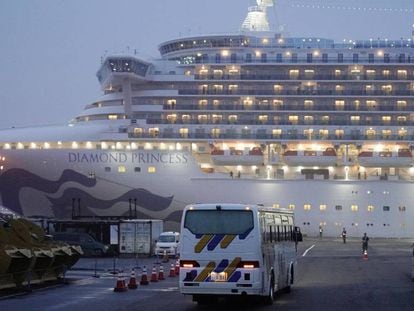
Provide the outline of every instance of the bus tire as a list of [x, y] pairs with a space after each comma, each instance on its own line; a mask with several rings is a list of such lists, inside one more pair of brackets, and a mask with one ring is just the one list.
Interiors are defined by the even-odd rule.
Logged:
[[267, 296], [265, 296], [264, 301], [266, 305], [272, 305], [274, 301], [274, 280], [272, 276], [269, 286], [269, 290]]

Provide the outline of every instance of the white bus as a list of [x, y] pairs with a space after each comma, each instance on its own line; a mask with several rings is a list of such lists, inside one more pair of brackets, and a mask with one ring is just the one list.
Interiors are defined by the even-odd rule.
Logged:
[[273, 302], [275, 292], [284, 289], [289, 290], [296, 277], [296, 250], [297, 242], [303, 240], [299, 228], [294, 226], [294, 215], [292, 211], [282, 209], [268, 208], [258, 205], [232, 204], [223, 204], [197, 204], [186, 206], [183, 213], [181, 224], [181, 249], [179, 287], [182, 294], [193, 295], [193, 300], [202, 303], [208, 301], [212, 296], [245, 295], [261, 296], [269, 304]]

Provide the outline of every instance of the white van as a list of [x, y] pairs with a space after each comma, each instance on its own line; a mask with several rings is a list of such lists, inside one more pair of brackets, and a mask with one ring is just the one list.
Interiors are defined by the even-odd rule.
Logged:
[[179, 243], [180, 235], [178, 232], [163, 232], [156, 241], [155, 250], [155, 255], [160, 255], [160, 256], [164, 255], [164, 251], [168, 256], [172, 256], [179, 255], [180, 251], [179, 249], [180, 241]]

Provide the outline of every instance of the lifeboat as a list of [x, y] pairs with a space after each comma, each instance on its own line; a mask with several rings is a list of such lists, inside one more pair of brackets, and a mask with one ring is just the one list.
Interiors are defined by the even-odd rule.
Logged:
[[260, 147], [255, 147], [249, 150], [239, 150], [232, 148], [228, 149], [230, 150], [213, 149], [211, 153], [212, 162], [216, 165], [259, 165], [263, 163], [263, 153]]
[[336, 164], [337, 158], [336, 152], [334, 148], [328, 148], [324, 151], [306, 150], [302, 151], [292, 150], [288, 150], [283, 153], [284, 162], [288, 165], [297, 166], [332, 166]]
[[364, 167], [406, 167], [412, 165], [412, 152], [408, 149], [400, 149], [396, 152], [386, 151], [374, 152], [376, 151], [361, 151], [358, 156], [358, 160], [360, 165]]

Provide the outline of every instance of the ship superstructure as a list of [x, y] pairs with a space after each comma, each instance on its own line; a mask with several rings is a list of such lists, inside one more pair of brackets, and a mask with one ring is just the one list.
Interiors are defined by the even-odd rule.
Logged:
[[[414, 214], [412, 192], [414, 172], [412, 154], [414, 135], [414, 43], [413, 39], [383, 40], [363, 40], [340, 42], [322, 38], [287, 37], [270, 31], [266, 11], [273, 1], [257, 1], [257, 6], [251, 7], [239, 34], [195, 36], [167, 41], [158, 46], [162, 58], [155, 61], [142, 60], [135, 55], [108, 55], [97, 73], [104, 95], [90, 105], [67, 126], [55, 128], [15, 129], [2, 132], [0, 142], [0, 153], [9, 160], [3, 165], [0, 181], [3, 205], [25, 214], [46, 214], [58, 217], [69, 217], [78, 205], [88, 215], [126, 215], [134, 204], [145, 217], [163, 218], [175, 226], [185, 205], [196, 202], [234, 202], [236, 198], [244, 201], [294, 209], [306, 232], [317, 233], [321, 225], [326, 233], [334, 235], [346, 227], [352, 236], [367, 231], [374, 236], [407, 236], [414, 233], [414, 224], [408, 220]], [[19, 202], [12, 202], [10, 188]]]

